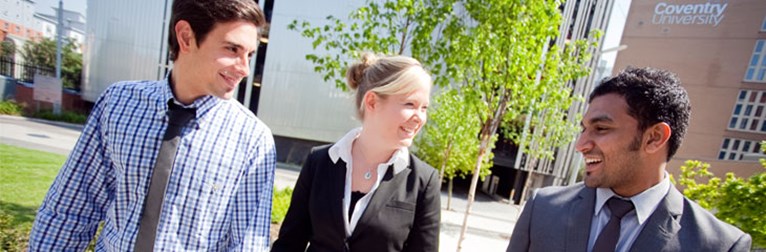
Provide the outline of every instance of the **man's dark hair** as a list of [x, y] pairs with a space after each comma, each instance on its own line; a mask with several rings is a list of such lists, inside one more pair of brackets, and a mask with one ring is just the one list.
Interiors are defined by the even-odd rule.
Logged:
[[597, 97], [609, 94], [618, 94], [624, 98], [628, 106], [628, 114], [637, 119], [640, 132], [660, 122], [664, 122], [670, 125], [671, 131], [667, 156], [667, 162], [672, 158], [680, 146], [685, 134], [691, 112], [691, 107], [686, 90], [680, 85], [680, 81], [675, 74], [665, 70], [646, 67], [640, 68], [629, 67], [616, 76], [602, 81], [590, 95], [589, 102]]
[[178, 57], [179, 45], [176, 37], [175, 28], [176, 23], [181, 20], [187, 21], [195, 35], [195, 39], [198, 45], [202, 43], [215, 24], [242, 20], [251, 22], [257, 27], [262, 27], [265, 23], [264, 15], [257, 3], [253, 0], [174, 0], [172, 7], [171, 21], [169, 25], [169, 34], [168, 38], [171, 60], [175, 61]]

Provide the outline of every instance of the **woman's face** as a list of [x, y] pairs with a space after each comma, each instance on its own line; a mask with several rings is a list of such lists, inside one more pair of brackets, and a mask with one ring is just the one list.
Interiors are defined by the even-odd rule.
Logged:
[[395, 95], [391, 95], [384, 97], [371, 93], [375, 98], [374, 107], [371, 112], [369, 117], [365, 119], [365, 128], [372, 127], [373, 131], [380, 139], [387, 148], [395, 148], [408, 147], [412, 145], [413, 139], [425, 124], [427, 119], [427, 108], [429, 104], [429, 97], [431, 89], [431, 83], [423, 81], [411, 84], [412, 85], [418, 85], [416, 89], [408, 93]]

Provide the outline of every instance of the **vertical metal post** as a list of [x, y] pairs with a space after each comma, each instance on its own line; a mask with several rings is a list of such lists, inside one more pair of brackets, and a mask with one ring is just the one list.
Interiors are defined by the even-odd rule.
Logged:
[[[63, 29], [63, 0], [59, 0], [59, 6], [57, 12], [58, 19], [57, 22], [57, 41], [56, 64], [56, 78], [63, 83], [61, 72], [62, 58], [62, 51]], [[60, 101], [53, 104], [53, 113], [57, 115], [61, 114], [61, 106]]]

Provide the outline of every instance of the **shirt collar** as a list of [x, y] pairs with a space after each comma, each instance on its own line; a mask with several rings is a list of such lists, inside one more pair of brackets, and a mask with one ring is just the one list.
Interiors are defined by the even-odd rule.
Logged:
[[[340, 158], [347, 164], [351, 164], [352, 160], [351, 150], [353, 142], [358, 138], [362, 128], [360, 127], [351, 130], [332, 146], [328, 149], [328, 153], [333, 163], [337, 163]], [[394, 169], [394, 174], [397, 174], [406, 168], [409, 164], [409, 152], [407, 148], [403, 147], [396, 150], [388, 161], [382, 164], [388, 166], [393, 165]]]
[[670, 188], [670, 183], [668, 174], [666, 171], [661, 182], [634, 196], [629, 198], [625, 198], [618, 196], [609, 188], [597, 188], [596, 201], [594, 216], [598, 216], [603, 208], [607, 200], [614, 196], [616, 196], [633, 202], [636, 210], [636, 215], [639, 225], [643, 224], [643, 222], [647, 220], [668, 192]]
[[185, 108], [196, 108], [196, 118], [200, 120], [216, 105], [223, 101], [223, 100], [214, 96], [208, 95], [199, 98], [192, 102], [192, 104], [184, 105], [176, 99], [173, 93], [171, 88], [172, 78], [172, 71], [169, 71], [165, 79], [160, 82], [161, 88], [160, 96], [161, 96], [159, 107], [167, 111], [167, 103], [170, 99], [175, 103]]

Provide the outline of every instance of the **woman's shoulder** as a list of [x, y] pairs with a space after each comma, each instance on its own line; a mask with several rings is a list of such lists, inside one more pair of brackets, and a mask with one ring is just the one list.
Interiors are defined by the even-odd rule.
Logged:
[[417, 174], [422, 174], [422, 176], [427, 176], [427, 177], [437, 173], [437, 170], [430, 165], [420, 159], [416, 156], [411, 153], [410, 152], [411, 166], [413, 170], [415, 170]]

